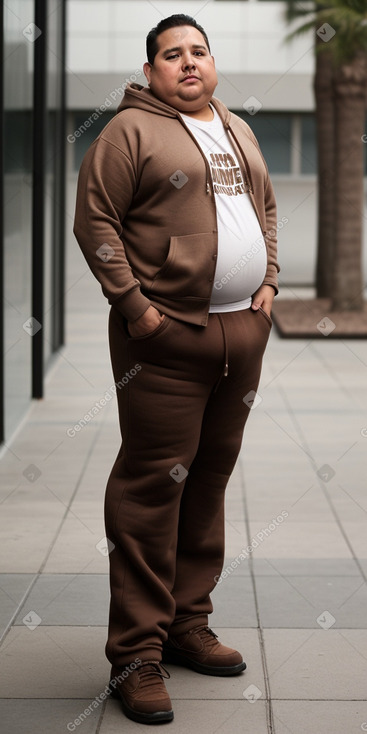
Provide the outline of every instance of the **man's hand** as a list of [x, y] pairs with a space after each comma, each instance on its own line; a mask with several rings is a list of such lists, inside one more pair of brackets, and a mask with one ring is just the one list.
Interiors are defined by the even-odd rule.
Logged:
[[268, 285], [263, 285], [257, 290], [253, 296], [251, 308], [254, 310], [258, 310], [260, 306], [264, 310], [270, 318], [271, 312], [272, 305], [275, 295], [275, 291], [272, 286]]
[[128, 322], [128, 327], [129, 333], [131, 337], [138, 337], [143, 336], [149, 333], [154, 331], [165, 317], [159, 313], [159, 311], [153, 306], [149, 306], [142, 316], [133, 322]]

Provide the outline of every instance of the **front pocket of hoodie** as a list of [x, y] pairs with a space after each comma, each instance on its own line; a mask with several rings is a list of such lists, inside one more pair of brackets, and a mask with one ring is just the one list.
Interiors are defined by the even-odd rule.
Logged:
[[171, 237], [169, 250], [166, 260], [155, 276], [149, 288], [148, 295], [155, 295], [175, 299], [205, 299], [210, 297], [214, 278], [216, 257], [216, 245], [214, 233], [200, 233], [188, 235]]

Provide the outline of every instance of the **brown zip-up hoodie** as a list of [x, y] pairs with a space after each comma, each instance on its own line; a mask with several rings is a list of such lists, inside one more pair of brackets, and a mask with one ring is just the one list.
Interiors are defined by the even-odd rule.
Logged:
[[[149, 89], [132, 83], [127, 88], [117, 114], [105, 127], [86, 153], [79, 174], [74, 232], [85, 257], [110, 304], [117, 308], [129, 322], [138, 319], [151, 304], [172, 317], [195, 324], [206, 326], [214, 280], [217, 252], [217, 223], [215, 199], [208, 161], [178, 111], [156, 98]], [[264, 284], [271, 284], [277, 291], [276, 208], [275, 199], [267, 168], [254, 134], [244, 121], [232, 113], [217, 98], [210, 100], [219, 114], [236, 150], [244, 177], [250, 186], [250, 194], [267, 246], [268, 262]]]

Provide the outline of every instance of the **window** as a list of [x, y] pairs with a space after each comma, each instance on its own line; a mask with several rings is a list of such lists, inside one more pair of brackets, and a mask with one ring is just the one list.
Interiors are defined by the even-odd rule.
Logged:
[[86, 111], [76, 112], [72, 117], [73, 131], [69, 139], [75, 138], [73, 146], [73, 170], [78, 171], [81, 165], [84, 156], [91, 144], [110, 120], [116, 115], [115, 111], [111, 112], [107, 111], [100, 114], [97, 120], [93, 120], [93, 114], [95, 110], [91, 111], [85, 110]]
[[236, 111], [234, 112], [248, 123], [258, 140], [263, 154], [268, 166], [270, 173], [278, 173], [287, 174], [291, 173], [291, 153], [292, 131], [292, 115], [279, 113], [260, 113], [252, 116], [243, 111]]

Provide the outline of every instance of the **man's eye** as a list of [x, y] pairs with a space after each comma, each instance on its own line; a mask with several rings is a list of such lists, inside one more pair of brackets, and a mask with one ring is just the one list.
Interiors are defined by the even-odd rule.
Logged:
[[167, 55], [166, 60], [169, 60], [177, 57], [179, 55], [177, 54], [173, 54], [168, 56]]

